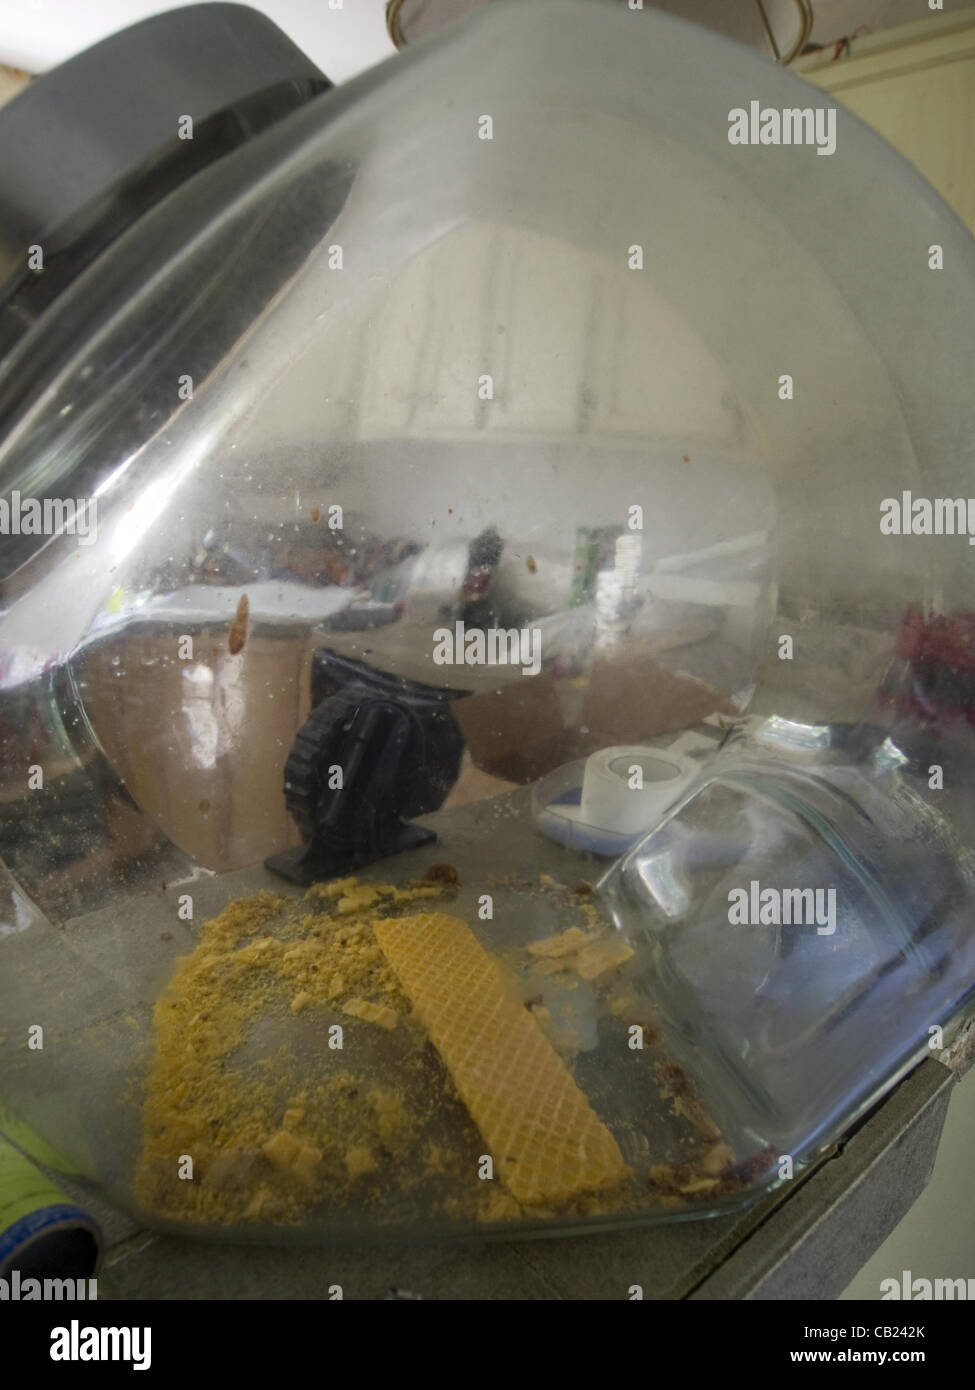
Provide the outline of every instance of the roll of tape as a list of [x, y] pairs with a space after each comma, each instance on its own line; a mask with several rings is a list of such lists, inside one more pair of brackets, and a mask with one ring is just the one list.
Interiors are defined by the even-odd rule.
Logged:
[[698, 767], [692, 760], [668, 750], [659, 751], [638, 747], [617, 746], [604, 749], [590, 756], [586, 762], [581, 795], [580, 818], [586, 824], [623, 835], [635, 834], [654, 825], [694, 777]]
[[17, 1149], [0, 1137], [0, 1276], [15, 1270], [33, 1277], [87, 1277], [97, 1269], [103, 1243], [101, 1230], [97, 1222], [62, 1193]]

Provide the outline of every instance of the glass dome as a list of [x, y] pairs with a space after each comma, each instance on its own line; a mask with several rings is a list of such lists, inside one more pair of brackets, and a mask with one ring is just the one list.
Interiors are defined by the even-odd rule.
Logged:
[[[84, 270], [0, 362], [0, 485], [7, 509], [0, 620], [0, 776], [4, 886], [0, 930], [3, 1099], [93, 1181], [158, 1225], [245, 1238], [456, 1234], [645, 1221], [720, 1211], [777, 1181], [782, 1154], [808, 1162], [927, 1049], [927, 1024], [951, 1023], [972, 987], [970, 749], [974, 615], [968, 491], [974, 448], [975, 249], [968, 233], [918, 175], [854, 117], [752, 53], [668, 16], [560, 2], [495, 5], [294, 112], [170, 193]], [[819, 108], [833, 141], [761, 142], [759, 116]], [[891, 845], [909, 841], [918, 883], [951, 863], [943, 893], [904, 899]], [[837, 1039], [862, 1049], [829, 1088], [811, 1085], [811, 1070]], [[808, 916], [763, 922], [766, 888]], [[918, 1007], [886, 1008], [892, 970]]]

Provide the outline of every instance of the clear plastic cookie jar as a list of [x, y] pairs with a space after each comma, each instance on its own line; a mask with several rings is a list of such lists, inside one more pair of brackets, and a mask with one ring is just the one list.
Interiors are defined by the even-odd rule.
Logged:
[[[821, 94], [737, 46], [653, 12], [541, 3], [496, 5], [335, 91], [281, 50], [274, 81], [202, 119], [192, 159], [174, 137], [59, 226], [5, 227], [10, 270], [0, 312], [0, 485], [6, 509], [0, 624], [0, 1100], [103, 1190], [158, 1225], [241, 1238], [414, 1238], [615, 1225], [717, 1212], [766, 1190], [783, 1149], [809, 1163], [923, 1053], [928, 1028], [962, 1016], [973, 980], [969, 903], [972, 567], [965, 535], [883, 530], [889, 498], [963, 498], [972, 469], [975, 254], [970, 236], [915, 172], [851, 115], [835, 111], [835, 148], [731, 143], [728, 114], [754, 100], [778, 110], [824, 103]], [[732, 923], [727, 895], [755, 884], [824, 904], [823, 921]], [[156, 72], [144, 99], [185, 115]], [[26, 273], [27, 249], [48, 239], [47, 271]], [[715, 770], [755, 756], [737, 783]], [[895, 842], [910, 845], [912, 896]]]

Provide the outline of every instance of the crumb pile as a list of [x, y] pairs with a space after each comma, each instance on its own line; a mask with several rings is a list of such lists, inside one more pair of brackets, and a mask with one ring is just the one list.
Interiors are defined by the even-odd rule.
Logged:
[[[738, 1190], [754, 1173], [737, 1166], [682, 1072], [657, 1051], [659, 1038], [646, 1005], [624, 972], [634, 949], [600, 917], [587, 883], [571, 890], [544, 875], [530, 888], [557, 900], [562, 921], [575, 917], [573, 926], [492, 958], [502, 983], [564, 1057], [579, 1050], [565, 1005], [570, 992], [591, 995], [606, 1031], [642, 1027], [648, 1050], [648, 1079], [691, 1135], [680, 1163], [648, 1163], [602, 1191], [583, 1192], [556, 1206], [523, 1207], [501, 1181], [478, 1180], [485, 1143], [381, 945], [383, 922], [436, 911], [457, 893], [457, 875], [448, 865], [434, 865], [424, 878], [399, 886], [347, 878], [311, 887], [302, 899], [265, 893], [235, 902], [203, 926], [195, 950], [176, 960], [169, 984], [153, 1010], [154, 1048], [145, 1086], [141, 1148], [133, 1183], [140, 1206], [157, 1218], [202, 1225], [279, 1225], [327, 1221], [491, 1223], [573, 1216], [611, 1216]], [[646, 1148], [641, 1117], [634, 1114], [621, 1127]]]
[[[434, 1172], [444, 1159], [435, 1143], [414, 1154], [418, 1115], [409, 1111], [405, 1096], [378, 1081], [375, 1065], [362, 1078], [344, 1059], [363, 1053], [343, 1036], [356, 1027], [388, 1033], [410, 1027], [410, 1006], [376, 941], [370, 918], [449, 893], [450, 884], [441, 881], [366, 885], [349, 878], [311, 888], [303, 900], [265, 893], [235, 902], [204, 926], [196, 950], [176, 961], [168, 987], [154, 1008], [154, 1049], [143, 1106], [143, 1142], [136, 1173], [136, 1195], [147, 1210], [172, 1219], [219, 1223], [296, 1220], [325, 1190], [334, 1198], [398, 1159], [412, 1158], [414, 1170]], [[316, 1050], [328, 1062], [310, 1071], [294, 1054], [286, 1021], [302, 1014], [319, 1015], [327, 1005]], [[275, 1027], [287, 1041], [262, 1045], [261, 1032]], [[180, 1159], [192, 1158], [192, 1179], [179, 1178]], [[336, 1048], [335, 1024], [341, 1024], [343, 1047]], [[412, 1052], [423, 1042], [413, 1027]], [[256, 1038], [257, 1060], [246, 1058]]]

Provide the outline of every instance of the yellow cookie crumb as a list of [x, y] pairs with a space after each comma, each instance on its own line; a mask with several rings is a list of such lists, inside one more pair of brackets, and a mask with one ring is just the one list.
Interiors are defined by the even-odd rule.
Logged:
[[393, 890], [392, 899], [396, 905], [420, 899], [434, 898], [442, 896], [444, 892], [444, 886], [440, 884], [432, 884], [428, 885], [418, 885], [411, 888]]
[[397, 1013], [387, 1006], [362, 999], [358, 997], [354, 997], [346, 1002], [343, 1007], [343, 1011], [350, 1015], [369, 1022], [375, 1023], [386, 1029], [392, 1029], [396, 1026], [398, 1019]]
[[348, 1147], [345, 1154], [345, 1162], [348, 1173], [352, 1179], [375, 1171], [378, 1166], [377, 1162], [371, 1150], [365, 1144], [355, 1144]]
[[390, 1090], [376, 1088], [370, 1092], [368, 1098], [375, 1114], [380, 1138], [384, 1141], [390, 1140], [408, 1124], [408, 1117], [400, 1098]]
[[611, 995], [608, 1002], [609, 1011], [613, 1016], [621, 1019], [634, 1017], [642, 1011], [646, 1012], [646, 1006], [632, 990], [625, 991]]
[[324, 884], [315, 884], [307, 896], [318, 896], [330, 899], [340, 897], [347, 894], [359, 884], [356, 877], [352, 876], [342, 879], [336, 879]]
[[276, 1168], [285, 1168], [291, 1165], [301, 1146], [296, 1138], [286, 1130], [280, 1130], [268, 1141], [262, 1147], [262, 1152]]
[[377, 887], [369, 885], [358, 885], [339, 898], [336, 911], [341, 915], [347, 915], [367, 909], [375, 904], [381, 895]]
[[571, 968], [571, 959], [564, 957], [541, 957], [533, 964], [534, 973], [545, 977], [567, 971]]
[[310, 1145], [302, 1145], [293, 1160], [291, 1166], [296, 1175], [304, 1181], [310, 1183], [315, 1176], [323, 1156], [322, 1150]]
[[558, 958], [572, 954], [587, 946], [595, 940], [595, 936], [584, 932], [579, 927], [571, 927], [565, 931], [536, 942], [529, 943], [527, 950], [533, 956], [539, 958]]
[[633, 948], [619, 935], [617, 934], [586, 947], [577, 956], [574, 965], [575, 970], [582, 979], [591, 981], [623, 963], [633, 955]]

